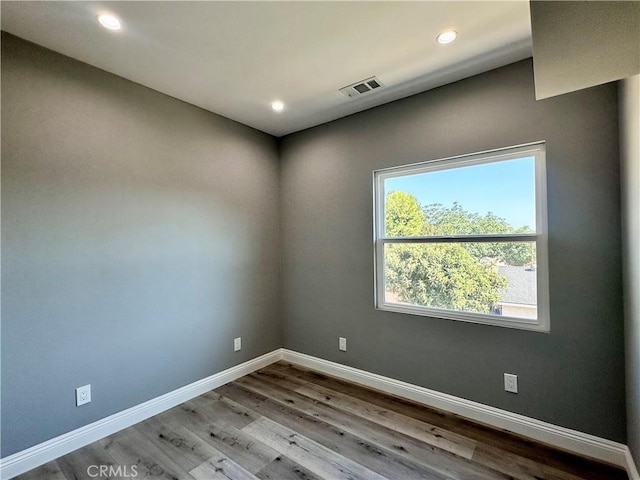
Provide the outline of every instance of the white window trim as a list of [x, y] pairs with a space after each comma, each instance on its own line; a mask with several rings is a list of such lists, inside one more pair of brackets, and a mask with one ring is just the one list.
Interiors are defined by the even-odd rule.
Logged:
[[[545, 141], [469, 154], [377, 170], [373, 172], [374, 214], [374, 294], [375, 308], [380, 310], [417, 315], [549, 333], [550, 329], [547, 206], [547, 197]], [[384, 243], [435, 243], [435, 241], [508, 241], [508, 238], [536, 241], [537, 273], [537, 305], [538, 319], [534, 320], [470, 312], [456, 311], [413, 305], [384, 302]], [[384, 204], [386, 196], [384, 189], [384, 181], [390, 178], [418, 173], [425, 173], [457, 167], [477, 165], [521, 158], [535, 157], [536, 217], [536, 234], [520, 234], [431, 237], [405, 237], [401, 238], [385, 237], [384, 226]]]

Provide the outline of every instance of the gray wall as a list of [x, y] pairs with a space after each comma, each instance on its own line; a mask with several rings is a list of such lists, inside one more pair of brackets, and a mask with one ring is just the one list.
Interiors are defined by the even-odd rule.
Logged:
[[[282, 143], [283, 296], [285, 347], [617, 441], [625, 442], [625, 388], [624, 373], [617, 103], [616, 85], [607, 85], [536, 102], [530, 59], [286, 137]], [[547, 140], [551, 314], [551, 334], [546, 334], [374, 310], [373, 306], [372, 201], [372, 170], [380, 168], [536, 141]], [[503, 372], [518, 373], [520, 394], [514, 395], [503, 391]], [[348, 337], [348, 352], [338, 352], [338, 336]]]
[[640, 76], [636, 76], [620, 82], [620, 131], [622, 171], [622, 199], [625, 317], [627, 400], [627, 427], [628, 443], [637, 465], [640, 469]]
[[530, 6], [536, 95], [538, 99], [545, 98], [617, 80], [640, 73], [640, 4], [637, 0], [623, 1], [558, 1], [532, 0]]
[[[2, 457], [205, 377], [280, 346], [278, 285], [276, 280], [279, 270], [278, 164], [276, 142], [272, 137], [68, 58], [2, 34]], [[74, 388], [88, 383], [92, 384], [93, 402], [75, 408]], [[233, 354], [232, 338], [243, 336], [243, 351]]]

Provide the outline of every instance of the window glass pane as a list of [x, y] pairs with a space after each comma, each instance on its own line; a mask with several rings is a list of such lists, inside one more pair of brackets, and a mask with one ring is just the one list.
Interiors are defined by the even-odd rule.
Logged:
[[535, 242], [476, 242], [468, 243], [384, 244], [384, 302], [402, 305], [413, 305], [457, 311], [463, 311], [527, 319], [537, 319], [537, 282]]
[[491, 163], [388, 178], [384, 180], [385, 204], [384, 232], [387, 237], [433, 235], [483, 235], [513, 233], [536, 233], [535, 190], [535, 157], [525, 158]]

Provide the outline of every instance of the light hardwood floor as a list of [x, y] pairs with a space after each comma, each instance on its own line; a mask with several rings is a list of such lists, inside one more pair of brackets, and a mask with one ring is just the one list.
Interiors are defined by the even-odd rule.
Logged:
[[283, 362], [279, 362], [58, 459], [16, 478], [22, 480], [118, 479], [147, 478], [174, 480], [260, 479], [285, 480], [349, 479], [358, 480], [449, 479], [466, 480], [515, 479], [533, 480], [628, 479], [620, 469], [548, 447], [465, 419]]

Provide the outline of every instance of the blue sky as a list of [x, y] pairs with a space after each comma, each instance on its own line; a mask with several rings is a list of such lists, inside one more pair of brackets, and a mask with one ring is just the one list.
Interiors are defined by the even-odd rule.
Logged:
[[514, 227], [527, 226], [535, 228], [535, 161], [533, 157], [433, 172], [389, 179], [385, 180], [385, 192], [402, 191], [415, 195], [421, 204], [440, 203], [450, 207], [456, 201], [469, 211], [483, 215], [490, 212], [505, 219]]

